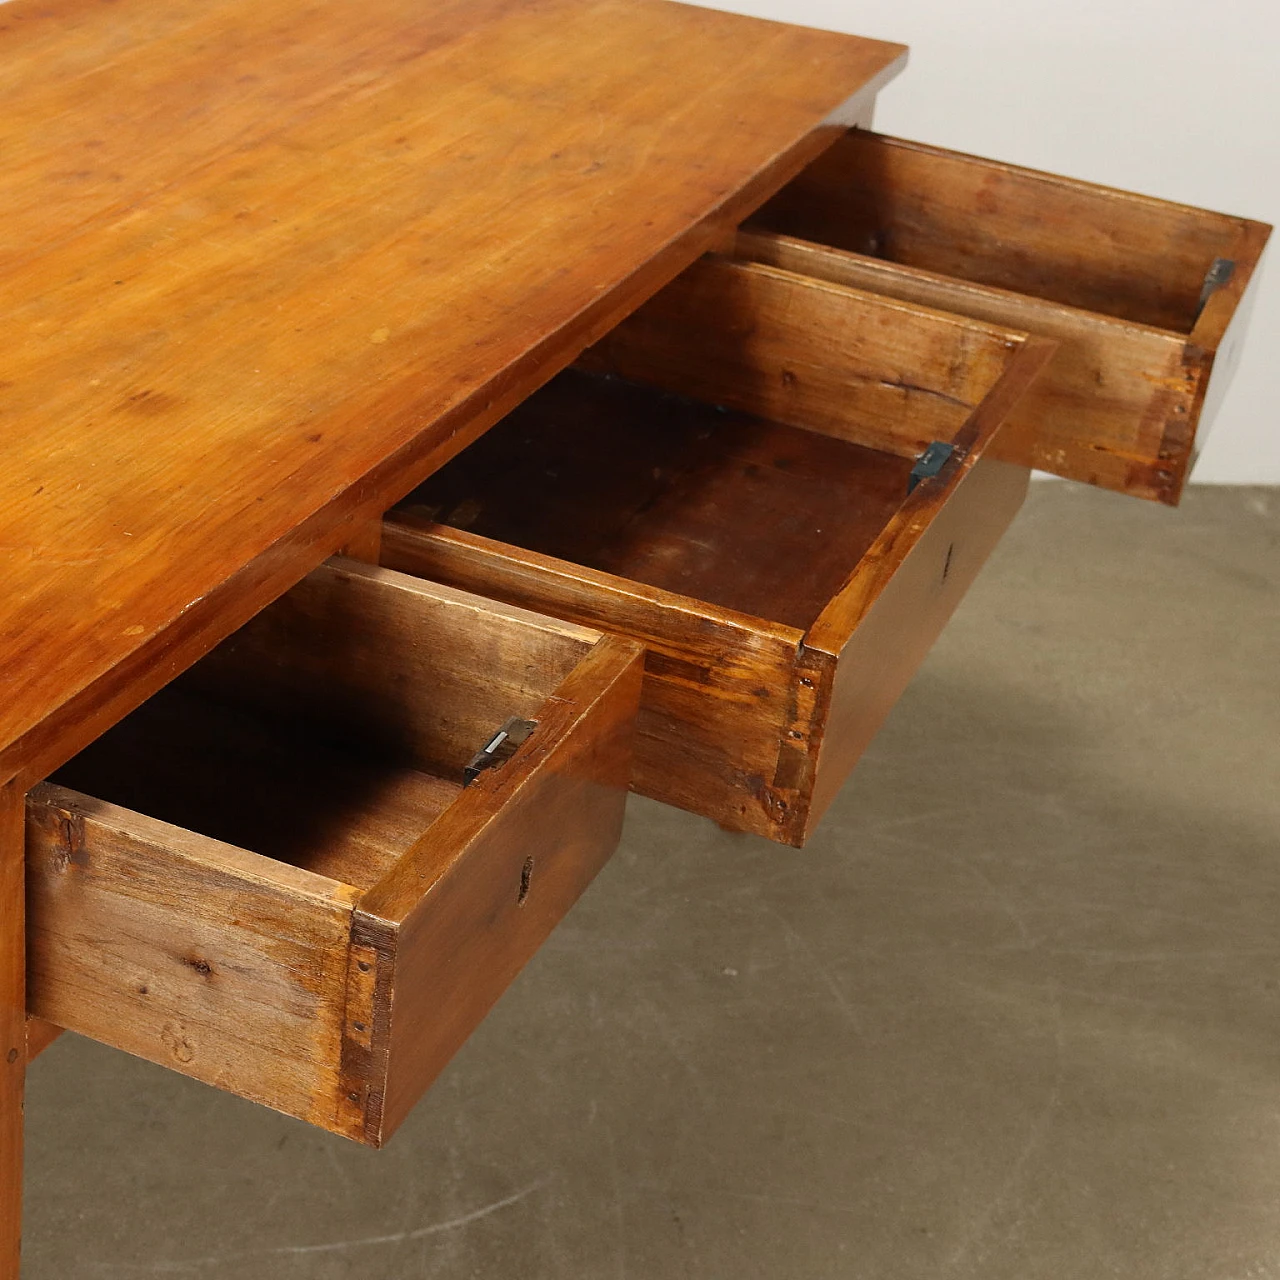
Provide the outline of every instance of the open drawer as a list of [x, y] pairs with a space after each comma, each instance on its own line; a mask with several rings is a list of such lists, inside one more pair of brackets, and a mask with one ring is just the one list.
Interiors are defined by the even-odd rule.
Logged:
[[[632, 643], [356, 562], [337, 560], [323, 566], [28, 796], [29, 1007], [32, 1014], [373, 1146], [382, 1143], [609, 856], [620, 834], [641, 670], [640, 649]], [[506, 740], [494, 745], [495, 731], [514, 719]]]
[[560, 376], [426, 482], [383, 523], [384, 564], [639, 640], [648, 648], [632, 786], [647, 795], [779, 841], [801, 845], [1023, 500], [1028, 469], [989, 458], [1000, 423], [1052, 352], [1042, 340], [761, 266], [709, 258], [691, 268]]
[[1012, 415], [1000, 447], [1002, 454], [1066, 477], [1175, 504], [1234, 367], [1246, 322], [1241, 312], [1271, 228], [1262, 224], [856, 130], [845, 135], [761, 210], [738, 239], [740, 256], [1050, 337], [1060, 344], [1051, 368]]

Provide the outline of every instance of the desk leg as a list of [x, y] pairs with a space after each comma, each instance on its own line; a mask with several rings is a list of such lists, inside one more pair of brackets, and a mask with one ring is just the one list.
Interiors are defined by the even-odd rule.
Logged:
[[18, 1280], [20, 1250], [23, 1153], [23, 1094], [27, 1056], [26, 1043], [24, 913], [24, 846], [25, 794], [11, 783], [0, 789], [0, 1280]]

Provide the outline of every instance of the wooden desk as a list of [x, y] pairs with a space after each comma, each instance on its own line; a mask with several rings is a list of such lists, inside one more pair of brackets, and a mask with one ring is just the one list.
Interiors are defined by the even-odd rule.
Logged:
[[[376, 560], [381, 515], [712, 248], [757, 258], [752, 279], [770, 279], [808, 188], [794, 189], [750, 245], [735, 241], [736, 227], [870, 112], [876, 91], [905, 64], [903, 47], [647, 0], [382, 0], [356, 6], [300, 6], [284, 1], [16, 0], [0, 9], [1, 281], [9, 337], [0, 380], [0, 986], [0, 1276], [18, 1274], [22, 1083], [27, 1059], [54, 1031], [25, 1019], [23, 796], [338, 550]], [[1197, 242], [1178, 269], [1203, 274], [1204, 245], [1243, 236], [1236, 274], [1211, 300], [1196, 352], [1210, 361], [1261, 250], [1260, 233], [1230, 219]], [[1115, 431], [1093, 452], [1085, 427], [1068, 444], [1086, 459], [1128, 451], [1125, 462], [1083, 478], [1150, 491], [1144, 448], [1191, 450], [1192, 431], [1132, 440]], [[642, 319], [634, 340], [610, 348], [628, 376], [706, 395], [648, 343]], [[968, 430], [958, 454], [994, 432], [1049, 351], [1031, 340], [1032, 359]], [[965, 324], [1012, 351], [1035, 319], [982, 305]], [[878, 594], [839, 601], [825, 632], [833, 663]], [[842, 299], [843, 247], [828, 236], [830, 255], [812, 269], [811, 296]], [[927, 488], [890, 543], [901, 561], [939, 502]], [[903, 681], [955, 599], [936, 607], [894, 679]], [[1031, 424], [1006, 465], [1054, 461]], [[903, 275], [918, 290], [930, 271], [957, 269], [922, 258]], [[1016, 510], [1016, 476], [999, 486], [1002, 520]], [[953, 542], [937, 534], [942, 580], [951, 572]], [[1186, 338], [1163, 344], [1155, 358], [1180, 362]], [[888, 631], [915, 626], [904, 595]], [[784, 822], [770, 792], [779, 839], [804, 836]], [[1204, 390], [1193, 378], [1184, 392], [1197, 417]], [[863, 715], [866, 690], [856, 690], [846, 715]], [[914, 392], [884, 376], [898, 402]]]
[[732, 228], [871, 104], [876, 89], [903, 65], [902, 47], [639, 0], [477, 0], [300, 7], [282, 0], [163, 4], [17, 0], [0, 11], [4, 311], [11, 336], [0, 398], [0, 553], [3, 557], [0, 777], [4, 778], [0, 966], [3, 999], [0, 1204], [0, 1274], [16, 1274], [24, 1038], [22, 794], [339, 547]]

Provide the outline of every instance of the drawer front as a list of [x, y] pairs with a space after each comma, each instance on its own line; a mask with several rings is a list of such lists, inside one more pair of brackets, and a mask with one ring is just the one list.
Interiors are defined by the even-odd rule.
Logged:
[[1000, 448], [1004, 456], [1060, 475], [1175, 504], [1234, 368], [1253, 280], [1271, 228], [1257, 223], [855, 130], [849, 133], [760, 211], [738, 240], [742, 257], [1042, 335], [1058, 342], [1058, 354], [1042, 379], [1012, 416]]
[[[31, 1013], [372, 1146], [385, 1139], [613, 851], [621, 827], [641, 666], [637, 646], [375, 568], [337, 561], [324, 567], [27, 798]], [[515, 749], [463, 787], [463, 770], [508, 712], [534, 726]]]
[[[688, 273], [612, 333], [581, 361], [421, 487], [384, 525], [382, 560], [392, 567], [635, 639], [648, 651], [632, 783], [636, 790], [741, 830], [800, 845], [897, 695], [1023, 498], [1028, 470], [990, 457], [1002, 424], [1051, 355], [1051, 343], [766, 267], [710, 259]], [[944, 466], [909, 493], [915, 455], [940, 438], [951, 451]], [[872, 698], [846, 670], [889, 672]]]

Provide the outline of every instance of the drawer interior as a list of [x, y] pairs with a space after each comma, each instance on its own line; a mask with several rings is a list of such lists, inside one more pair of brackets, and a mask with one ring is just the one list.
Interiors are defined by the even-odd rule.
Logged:
[[463, 791], [465, 766], [508, 719], [529, 720], [579, 660], [590, 641], [555, 629], [531, 629], [532, 642], [517, 662], [484, 662], [486, 620], [476, 620], [473, 637], [453, 630], [470, 619], [458, 602], [367, 590], [372, 579], [356, 570], [352, 578], [324, 572], [305, 582], [65, 765], [52, 779], [54, 783], [363, 891], [375, 886]]
[[[708, 404], [611, 376], [570, 369], [561, 375], [421, 486], [401, 509], [424, 519], [803, 631], [811, 626], [905, 499], [913, 458]], [[956, 429], [964, 415], [954, 408]]]
[[754, 216], [751, 227], [798, 237], [909, 267], [999, 288], [1178, 333], [1189, 335], [1215, 282], [1210, 273], [1219, 259], [1252, 269], [1252, 260], [1243, 263], [1251, 223], [1241, 219], [854, 129], [846, 135]]
[[1252, 287], [1271, 229], [1263, 224], [853, 129], [766, 204], [736, 237], [738, 257], [1038, 335], [1058, 344], [1054, 358], [1032, 390], [1010, 414], [998, 448], [1002, 457], [1069, 478], [1176, 505], [1237, 366], [1256, 288]]
[[418, 766], [385, 749], [385, 742], [360, 735], [329, 739], [308, 730], [302, 715], [296, 720], [184, 688], [164, 690], [54, 775], [52, 782], [208, 837], [364, 891], [374, 886], [462, 791], [461, 771]]
[[933, 442], [956, 443], [1002, 379], [1024, 391], [1049, 350], [1025, 349], [1025, 335], [764, 266], [711, 257], [686, 272], [559, 376], [412, 493], [399, 512], [791, 629], [797, 642], [842, 590], [906, 502], [916, 458]]

